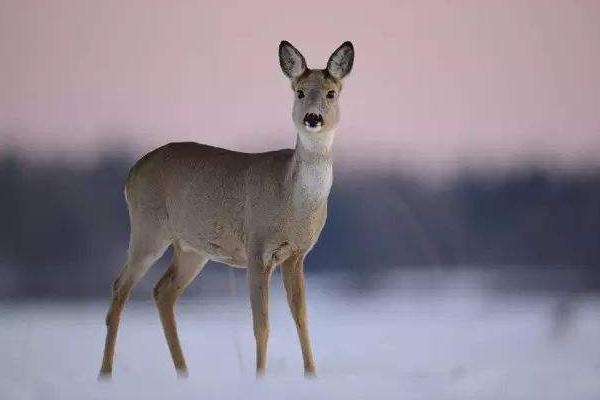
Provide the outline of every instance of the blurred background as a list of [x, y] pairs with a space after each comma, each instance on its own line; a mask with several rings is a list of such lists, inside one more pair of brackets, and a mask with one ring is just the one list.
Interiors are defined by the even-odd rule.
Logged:
[[[150, 1], [0, 0], [0, 318], [4, 327], [0, 332], [0, 393], [5, 398], [185, 397], [205, 394], [222, 398], [331, 397], [361, 398], [376, 393], [379, 397], [516, 398], [598, 398], [600, 386], [600, 210], [600, 3], [593, 0], [456, 1], [284, 2]], [[143, 154], [167, 142], [191, 140], [250, 153], [294, 146], [295, 134], [291, 119], [292, 92], [278, 65], [277, 46], [285, 38], [301, 50], [312, 68], [323, 68], [331, 52], [345, 39], [354, 42], [356, 62], [341, 94], [342, 120], [336, 137], [334, 175], [327, 225], [306, 263], [311, 328], [320, 380], [310, 383], [302, 382], [300, 352], [277, 272], [273, 280], [270, 373], [280, 378], [258, 386], [253, 381], [254, 350], [244, 273], [211, 263], [181, 299], [179, 327], [193, 377], [186, 383], [176, 382], [150, 293], [168, 263], [168, 253], [137, 287], [120, 329], [113, 386], [95, 384], [104, 338], [103, 321], [113, 279], [125, 260], [129, 227], [122, 187], [129, 168]], [[139, 387], [150, 375], [153, 383]]]

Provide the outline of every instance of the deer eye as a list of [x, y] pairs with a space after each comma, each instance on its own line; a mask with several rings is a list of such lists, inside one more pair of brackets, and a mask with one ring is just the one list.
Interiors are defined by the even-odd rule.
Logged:
[[328, 90], [326, 97], [330, 99], [333, 99], [335, 97], [336, 93], [334, 90], [330, 90], [329, 92]]
[[300, 99], [304, 98], [305, 96], [304, 92], [301, 90], [297, 90], [297, 97]]

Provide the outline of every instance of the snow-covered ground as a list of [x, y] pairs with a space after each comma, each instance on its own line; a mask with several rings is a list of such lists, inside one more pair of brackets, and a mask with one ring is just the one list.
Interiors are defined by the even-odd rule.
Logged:
[[0, 303], [0, 399], [7, 399], [322, 399], [545, 399], [600, 399], [600, 299], [592, 296], [562, 298], [548, 295], [518, 296], [490, 292], [469, 281], [432, 288], [407, 279], [403, 285], [393, 285], [377, 293], [360, 295], [332, 290], [327, 280], [309, 281], [309, 315], [318, 375], [317, 380], [304, 380], [296, 333], [280, 285], [273, 285], [271, 300], [271, 332], [267, 378], [257, 381], [254, 376], [254, 348], [249, 309], [245, 298], [183, 298], [178, 310], [180, 332], [190, 372], [188, 380], [176, 379], [157, 315], [151, 302], [131, 301], [125, 312], [117, 345], [114, 377], [111, 382], [96, 382], [105, 333], [103, 322], [106, 302], [65, 303], [31, 302], [26, 304]]

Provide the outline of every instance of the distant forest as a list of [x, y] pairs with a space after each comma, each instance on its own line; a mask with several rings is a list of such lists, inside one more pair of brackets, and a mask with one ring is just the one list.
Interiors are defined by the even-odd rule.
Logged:
[[[328, 221], [320, 240], [309, 257], [306, 267], [309, 273], [341, 271], [358, 276], [366, 276], [385, 269], [424, 266], [469, 266], [486, 267], [513, 266], [584, 267], [593, 269], [596, 285], [600, 280], [600, 172], [558, 173], [536, 168], [524, 168], [510, 173], [464, 175], [441, 184], [429, 184], [418, 178], [400, 174], [345, 176], [337, 170], [330, 199]], [[113, 278], [124, 262], [128, 239], [128, 216], [123, 194], [123, 183], [133, 160], [125, 156], [106, 155], [93, 165], [85, 166], [66, 162], [30, 163], [14, 154], [0, 155], [0, 274], [0, 298], [31, 297], [107, 296]]]

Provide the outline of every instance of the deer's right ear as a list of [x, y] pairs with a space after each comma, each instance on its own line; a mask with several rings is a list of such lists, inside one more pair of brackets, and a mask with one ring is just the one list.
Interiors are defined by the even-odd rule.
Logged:
[[290, 79], [294, 79], [303, 74], [307, 67], [305, 59], [299, 51], [290, 43], [286, 41], [282, 41], [279, 46], [279, 59], [281, 68], [284, 74]]

